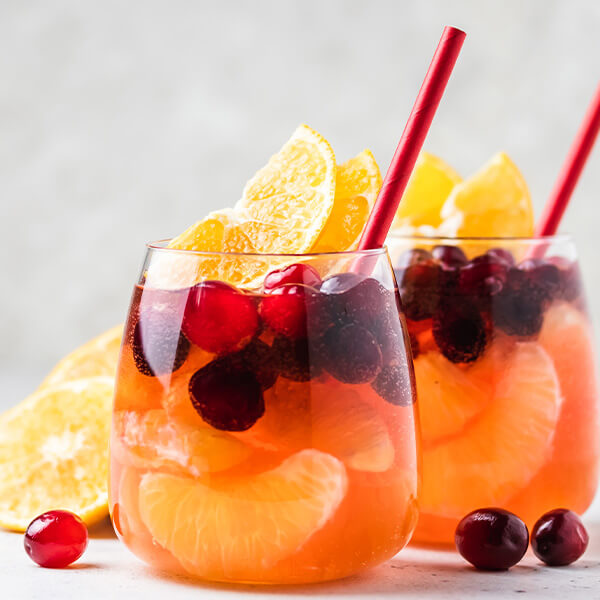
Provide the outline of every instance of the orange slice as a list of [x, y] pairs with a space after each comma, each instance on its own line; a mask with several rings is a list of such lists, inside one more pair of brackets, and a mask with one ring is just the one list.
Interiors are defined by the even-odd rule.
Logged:
[[423, 446], [428, 447], [443, 439], [459, 433], [471, 420], [485, 408], [491, 399], [493, 382], [481, 375], [486, 369], [484, 361], [489, 362], [485, 356], [472, 366], [464, 367], [451, 363], [438, 351], [430, 351], [417, 357], [414, 362], [418, 399], [417, 405], [419, 412]]
[[316, 252], [325, 252], [351, 250], [356, 249], [363, 229], [381, 187], [381, 175], [376, 161], [370, 150], [367, 149], [337, 168], [335, 195], [333, 208], [324, 228], [321, 232], [311, 251]]
[[441, 209], [442, 224], [439, 230], [440, 234], [455, 237], [524, 237], [533, 235], [534, 221], [532, 203], [526, 182], [517, 167], [506, 154], [500, 153], [495, 156], [478, 172], [463, 182], [455, 186]]
[[548, 459], [562, 401], [559, 384], [552, 361], [540, 345], [533, 341], [515, 344], [515, 349], [505, 360], [503, 367], [497, 366], [499, 370], [493, 398], [488, 407], [463, 434], [423, 452], [423, 484], [420, 505], [423, 512], [459, 518], [471, 510], [483, 506], [500, 505], [526, 485]]
[[245, 479], [212, 479], [206, 482], [165, 474], [150, 473], [143, 476], [139, 491], [140, 515], [154, 539], [173, 554], [191, 574], [212, 579], [256, 580], [266, 570], [282, 559], [294, 553], [331, 519], [346, 493], [347, 477], [342, 463], [333, 457], [315, 450], [304, 450], [289, 457], [276, 468]]
[[107, 376], [114, 377], [116, 370], [123, 330], [123, 325], [118, 325], [83, 345], [63, 358], [52, 370], [40, 385], [40, 389], [70, 380], [98, 376]]
[[352, 469], [369, 472], [383, 472], [390, 468], [394, 460], [394, 448], [384, 419], [371, 404], [362, 400], [354, 386], [338, 384], [331, 381], [326, 383], [314, 382], [296, 382], [281, 377], [265, 398], [265, 414], [248, 432], [240, 433], [239, 437], [268, 448], [294, 450], [311, 447], [336, 456]]
[[116, 412], [113, 418], [114, 430], [112, 451], [120, 461], [142, 469], [164, 469], [199, 477], [203, 473], [226, 470], [244, 461], [249, 455], [249, 450], [245, 444], [236, 438], [207, 426], [197, 428], [176, 420], [168, 418], [164, 410], [156, 409], [142, 413], [131, 411]]
[[392, 230], [399, 229], [411, 229], [423, 226], [438, 227], [442, 221], [440, 213], [443, 205], [455, 185], [461, 182], [461, 178], [455, 170], [439, 158], [426, 152], [421, 152], [418, 159], [398, 209], [392, 225]]
[[108, 445], [113, 387], [113, 379], [109, 377], [95, 377], [71, 381], [39, 390], [21, 403], [0, 416], [0, 526], [23, 532], [32, 519], [41, 513], [53, 509], [65, 509], [75, 512], [88, 524], [98, 521], [107, 514]]
[[[169, 247], [175, 249], [215, 252], [276, 253], [307, 253], [314, 244], [330, 216], [334, 202], [336, 171], [335, 156], [328, 142], [319, 134], [303, 124], [294, 133], [290, 139], [246, 185], [243, 196], [234, 209], [215, 212], [192, 226], [170, 242]], [[235, 256], [198, 256], [176, 258], [176, 265], [149, 268], [150, 279], [162, 283], [162, 279], [168, 279], [166, 271], [175, 269], [175, 281], [187, 285], [201, 278], [218, 279], [238, 285], [252, 282], [272, 268], [272, 261], [258, 257], [241, 259]], [[153, 273], [152, 269], [158, 269], [160, 277]], [[167, 255], [163, 262], [173, 262]]]

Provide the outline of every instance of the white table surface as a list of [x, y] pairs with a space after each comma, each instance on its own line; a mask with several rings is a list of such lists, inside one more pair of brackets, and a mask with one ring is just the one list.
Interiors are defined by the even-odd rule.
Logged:
[[70, 568], [61, 570], [43, 569], [32, 563], [25, 553], [21, 534], [0, 532], [0, 598], [8, 600], [79, 600], [114, 599], [175, 600], [191, 598], [202, 600], [209, 598], [230, 599], [287, 597], [376, 598], [428, 599], [433, 598], [463, 599], [468, 598], [505, 599], [514, 597], [600, 600], [600, 521], [586, 522], [590, 536], [590, 546], [582, 559], [570, 567], [552, 568], [543, 566], [530, 552], [520, 564], [509, 571], [497, 573], [479, 572], [470, 567], [456, 553], [408, 548], [386, 563], [363, 574], [340, 581], [307, 586], [239, 587], [204, 584], [180, 577], [175, 578], [154, 571], [137, 559], [116, 539], [108, 522], [96, 527], [91, 533], [90, 543], [84, 556]]

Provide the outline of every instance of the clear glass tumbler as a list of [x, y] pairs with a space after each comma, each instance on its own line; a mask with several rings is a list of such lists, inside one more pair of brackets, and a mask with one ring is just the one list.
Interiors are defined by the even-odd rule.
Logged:
[[[415, 419], [415, 391], [410, 346], [387, 250], [295, 256], [205, 253], [172, 250], [159, 243], [149, 245], [141, 276], [134, 289], [118, 367], [111, 439], [110, 507], [114, 526], [123, 542], [142, 559], [162, 569], [182, 571], [202, 579], [231, 582], [294, 583], [334, 579], [355, 573], [393, 557], [409, 540], [417, 521], [418, 452]], [[204, 279], [205, 273], [220, 273], [220, 278]]]
[[393, 237], [388, 240], [413, 349], [421, 430], [423, 485], [419, 496], [420, 518], [414, 538], [417, 542], [453, 544], [454, 529], [461, 518], [473, 509], [493, 506], [507, 509], [522, 517], [529, 527], [547, 510], [563, 506], [582, 514], [589, 506], [597, 489], [599, 456], [598, 399], [594, 348], [574, 243], [570, 237], [561, 235], [555, 237], [514, 239], [454, 239]]

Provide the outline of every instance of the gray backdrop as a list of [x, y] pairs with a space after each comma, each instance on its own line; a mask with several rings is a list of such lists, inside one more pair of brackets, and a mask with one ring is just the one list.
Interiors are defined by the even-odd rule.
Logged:
[[[331, 141], [340, 161], [370, 145], [382, 167], [386, 168], [444, 24], [454, 24], [469, 32], [464, 50], [426, 145], [466, 176], [501, 148], [509, 153], [525, 173], [539, 211], [600, 75], [600, 3], [594, 0], [412, 1], [165, 1], [0, 0], [0, 184], [2, 249], [0, 253], [2, 334], [0, 349], [1, 405], [10, 406], [35, 387], [52, 364], [69, 350], [124, 318], [131, 289], [141, 263], [145, 241], [175, 234], [212, 209], [235, 203], [247, 178], [283, 143], [300, 121], [312, 125]], [[598, 237], [600, 152], [597, 148], [579, 186], [563, 228], [577, 235], [592, 306], [596, 310], [600, 299], [600, 265], [595, 252]]]

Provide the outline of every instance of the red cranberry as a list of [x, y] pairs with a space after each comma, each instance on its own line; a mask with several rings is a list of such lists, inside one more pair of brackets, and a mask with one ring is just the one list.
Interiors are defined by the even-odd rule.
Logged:
[[147, 289], [143, 291], [137, 311], [138, 319], [130, 335], [134, 361], [138, 370], [146, 376], [159, 376], [171, 373], [180, 368], [185, 361], [189, 353], [190, 343], [181, 332], [181, 325], [188, 292], [187, 290], [168, 291]]
[[455, 534], [455, 541], [457, 549], [464, 558], [478, 569], [489, 570], [506, 570], [518, 563], [524, 555], [528, 546], [529, 537], [526, 525], [520, 518], [508, 511], [497, 508], [487, 508], [473, 511], [463, 518], [458, 525]]
[[506, 263], [489, 255], [482, 255], [474, 259], [460, 270], [458, 285], [461, 293], [472, 297], [491, 296], [495, 295], [501, 291], [506, 280], [507, 276], [508, 268]]
[[357, 384], [370, 382], [377, 376], [382, 366], [382, 354], [376, 339], [370, 331], [358, 324], [350, 324], [339, 327], [335, 326], [330, 328], [324, 335], [321, 350], [321, 359], [325, 370], [341, 382]]
[[581, 557], [587, 548], [589, 540], [588, 534], [578, 515], [569, 509], [555, 509], [544, 514], [535, 524], [531, 536], [531, 543], [533, 551], [538, 558], [550, 566], [563, 566], [573, 563]]
[[299, 284], [317, 288], [321, 282], [321, 277], [314, 267], [307, 264], [297, 263], [288, 266], [282, 269], [275, 270], [271, 272], [265, 277], [264, 284], [264, 288], [267, 292], [282, 285], [291, 284]]
[[316, 349], [311, 348], [308, 340], [304, 338], [296, 339], [291, 339], [283, 336], [279, 336], [274, 340], [272, 348], [274, 354], [277, 358], [278, 363], [278, 367], [282, 376], [293, 381], [307, 381], [321, 374], [322, 370], [320, 363], [317, 357]]
[[515, 262], [514, 256], [512, 254], [509, 250], [502, 248], [492, 248], [487, 251], [486, 255], [498, 261], [503, 262], [508, 266], [514, 266]]
[[432, 253], [433, 258], [445, 267], [454, 268], [463, 266], [469, 261], [461, 248], [457, 246], [447, 245], [438, 245], [433, 248]]
[[430, 261], [432, 257], [431, 253], [424, 249], [418, 248], [413, 248], [406, 251], [401, 255], [396, 263], [395, 268], [401, 271], [414, 264]]
[[285, 285], [272, 289], [270, 293], [263, 298], [260, 307], [260, 314], [264, 321], [275, 333], [294, 338], [302, 338], [307, 336], [307, 306], [310, 294], [314, 291], [303, 285]]
[[418, 321], [431, 318], [439, 303], [440, 293], [440, 277], [441, 271], [436, 262], [432, 261], [420, 262], [407, 267], [399, 276], [398, 281], [402, 303], [402, 307], [407, 317], [412, 320]]
[[483, 353], [487, 341], [487, 337], [485, 321], [476, 307], [465, 300], [447, 303], [435, 314], [433, 321], [433, 336], [443, 355], [453, 363], [466, 363], [475, 361]]
[[253, 371], [234, 368], [224, 359], [217, 359], [197, 371], [190, 380], [189, 385], [190, 398], [193, 406], [206, 423], [219, 430], [232, 431], [243, 431], [249, 429], [264, 413], [264, 400], [261, 385]]
[[62, 568], [66, 567], [81, 557], [88, 545], [88, 534], [86, 526], [79, 516], [65, 510], [51, 510], [35, 518], [28, 526], [24, 538], [24, 544], [25, 550], [31, 559], [42, 567], [55, 568]]
[[405, 361], [399, 364], [394, 364], [383, 367], [371, 385], [378, 395], [391, 404], [398, 406], [409, 406], [415, 401], [416, 397], [415, 385], [408, 362]]
[[240, 348], [252, 338], [258, 330], [259, 320], [257, 309], [253, 297], [239, 291], [235, 288], [222, 282], [214, 281], [207, 281], [197, 284], [190, 292], [185, 311], [183, 323], [183, 330], [186, 336], [190, 341], [206, 351], [222, 354], [234, 351]]

